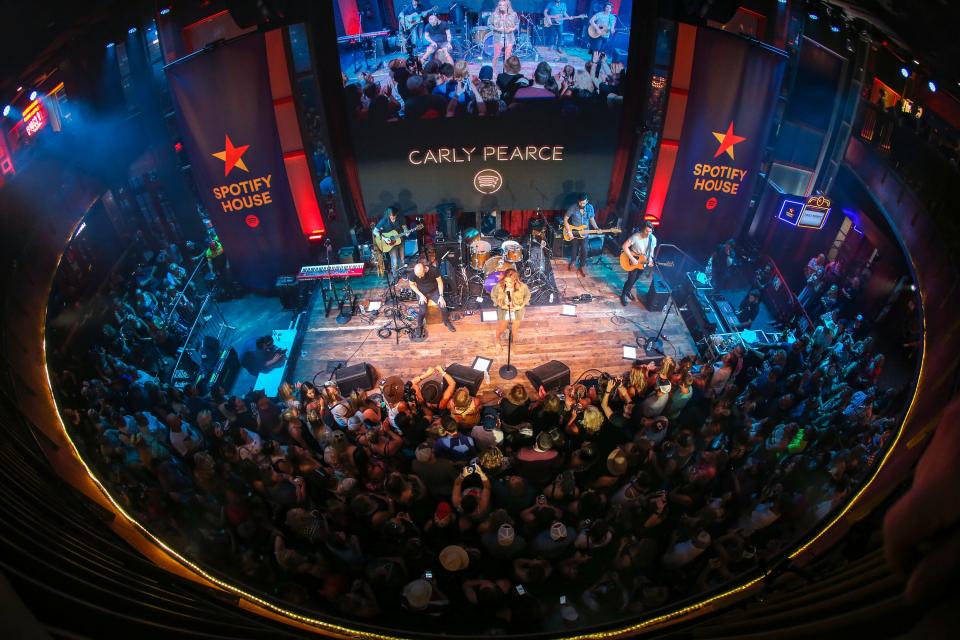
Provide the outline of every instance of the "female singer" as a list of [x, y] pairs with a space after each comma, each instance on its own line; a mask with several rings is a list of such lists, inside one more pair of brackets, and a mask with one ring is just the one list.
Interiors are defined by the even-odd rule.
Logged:
[[493, 288], [491, 295], [493, 303], [497, 307], [498, 321], [496, 331], [496, 338], [499, 352], [504, 347], [502, 337], [507, 328], [508, 321], [512, 323], [512, 340], [517, 341], [520, 323], [524, 315], [524, 309], [530, 300], [530, 291], [527, 285], [520, 281], [518, 272], [512, 268], [505, 271], [503, 279]]
[[492, 30], [494, 38], [493, 45], [494, 51], [492, 65], [495, 70], [502, 51], [504, 55], [504, 61], [512, 55], [512, 51], [515, 40], [515, 33], [519, 25], [519, 18], [512, 6], [510, 0], [499, 0], [495, 9], [488, 19], [488, 23]]

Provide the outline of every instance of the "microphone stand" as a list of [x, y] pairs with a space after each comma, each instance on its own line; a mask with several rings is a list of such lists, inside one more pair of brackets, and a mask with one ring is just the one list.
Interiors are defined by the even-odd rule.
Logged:
[[[499, 373], [500, 377], [506, 380], [510, 380], [516, 377], [517, 373], [517, 368], [511, 364], [512, 340], [512, 334], [513, 314], [512, 310], [507, 312], [508, 322], [508, 356], [507, 363], [499, 368]], [[512, 299], [509, 291], [506, 291], [508, 299], [509, 306], [512, 307]]]
[[[660, 355], [666, 355], [663, 351], [663, 333], [667, 319], [671, 309], [675, 304], [672, 291], [659, 329], [656, 335], [652, 337], [648, 337], [644, 339], [643, 346], [644, 351], [648, 353], [656, 353]], [[651, 277], [650, 287], [655, 286], [655, 272]], [[641, 340], [637, 338], [638, 346]]]

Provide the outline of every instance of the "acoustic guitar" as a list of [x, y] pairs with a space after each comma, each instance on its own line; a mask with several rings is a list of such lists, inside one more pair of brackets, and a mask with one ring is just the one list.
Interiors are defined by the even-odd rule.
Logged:
[[608, 25], [596, 25], [591, 23], [588, 28], [588, 33], [589, 37], [594, 39], [604, 37], [609, 37], [610, 33], [610, 29]]
[[[638, 260], [637, 264], [632, 264], [629, 257], [625, 252], [621, 252], [619, 261], [622, 269], [627, 272], [639, 269], [644, 269], [648, 262], [647, 256], [641, 254], [637, 256]], [[668, 262], [662, 261], [657, 263], [665, 267], [672, 267], [674, 266], [673, 262]]]
[[420, 12], [402, 16], [399, 21], [400, 25], [400, 29], [405, 35], [424, 19], [433, 13], [437, 11], [437, 7], [434, 6], [429, 9]]
[[424, 224], [420, 224], [410, 229], [404, 228], [403, 232], [395, 230], [379, 234], [379, 237], [374, 236], [373, 240], [378, 249], [384, 253], [388, 252], [398, 245], [408, 236], [418, 230], [423, 229]]
[[568, 242], [577, 239], [583, 239], [590, 235], [609, 234], [616, 234], [621, 232], [620, 228], [597, 229], [589, 229], [587, 223], [582, 225], [570, 225], [569, 232], [566, 227], [562, 227], [563, 239]]

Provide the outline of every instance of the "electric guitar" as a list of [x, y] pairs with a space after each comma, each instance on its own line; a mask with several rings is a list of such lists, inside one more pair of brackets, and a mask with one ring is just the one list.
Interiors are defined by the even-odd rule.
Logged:
[[591, 23], [588, 28], [588, 33], [589, 37], [594, 39], [604, 37], [610, 37], [610, 27], [607, 25], [598, 25]]
[[582, 225], [570, 225], [568, 230], [566, 226], [562, 227], [562, 232], [564, 241], [571, 241], [575, 239], [584, 239], [587, 235], [610, 234], [616, 234], [621, 232], [620, 228], [597, 229], [589, 229], [587, 223]]
[[400, 30], [405, 33], [409, 32], [411, 30], [425, 18], [437, 11], [437, 7], [434, 6], [429, 9], [420, 12], [402, 16], [399, 21]]
[[404, 232], [393, 230], [385, 233], [381, 233], [373, 238], [375, 244], [379, 250], [385, 253], [397, 246], [408, 236], [418, 230], [423, 229], [424, 224], [420, 224], [410, 229], [404, 228]]
[[549, 16], [545, 15], [543, 21], [543, 26], [547, 28], [560, 25], [563, 21], [581, 19], [587, 17], [586, 13], [581, 15], [571, 16]]
[[[648, 259], [644, 254], [637, 255], [638, 260], [636, 264], [632, 264], [629, 257], [625, 252], [621, 252], [619, 261], [622, 269], [628, 272], [639, 269], [645, 268], [648, 263]], [[672, 267], [674, 266], [673, 262], [668, 262], [662, 261], [657, 264], [667, 267]]]

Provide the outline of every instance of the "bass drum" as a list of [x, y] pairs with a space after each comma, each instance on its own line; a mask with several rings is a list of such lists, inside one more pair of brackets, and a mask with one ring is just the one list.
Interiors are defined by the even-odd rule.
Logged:
[[470, 33], [470, 41], [476, 44], [483, 44], [487, 35], [492, 32], [488, 26], [476, 26], [478, 27], [473, 27]]
[[484, 281], [484, 289], [488, 295], [492, 294], [492, 290], [499, 282], [503, 280], [506, 271], [495, 271], [487, 275]]

